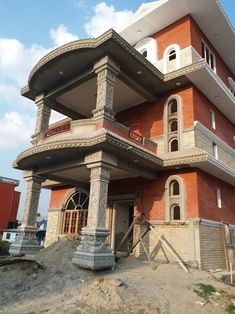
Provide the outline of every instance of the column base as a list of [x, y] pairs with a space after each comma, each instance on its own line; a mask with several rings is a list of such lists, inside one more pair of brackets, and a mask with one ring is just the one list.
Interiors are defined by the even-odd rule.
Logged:
[[76, 249], [72, 262], [82, 268], [94, 270], [101, 270], [113, 268], [115, 265], [115, 257], [111, 249], [106, 242], [107, 236], [111, 233], [105, 229], [100, 229], [92, 230], [87, 228], [83, 228], [82, 234], [82, 238], [81, 242]]
[[39, 250], [39, 244], [37, 240], [36, 235], [38, 228], [34, 227], [25, 227], [21, 229], [17, 229], [17, 233], [18, 233], [13, 243], [11, 244], [9, 252], [11, 256], [17, 256], [32, 255], [36, 254]]

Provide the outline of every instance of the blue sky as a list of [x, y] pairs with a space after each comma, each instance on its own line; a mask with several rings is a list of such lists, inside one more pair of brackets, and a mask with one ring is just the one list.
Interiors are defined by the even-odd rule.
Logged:
[[[127, 22], [143, 1], [139, 0], [123, 1], [111, 1], [106, 0], [105, 2], [94, 0], [0, 0], [0, 157], [0, 176], [5, 176], [20, 179], [21, 183], [18, 189], [23, 192], [25, 188], [22, 176], [22, 172], [11, 168], [12, 162], [20, 152], [29, 147], [29, 140], [34, 128], [35, 108], [34, 103], [27, 100], [19, 95], [20, 88], [26, 85], [29, 72], [38, 59], [50, 50], [66, 42], [79, 38], [95, 37], [104, 31], [112, 27], [119, 28], [123, 23]], [[221, 0], [222, 5], [235, 26], [235, 0]], [[49, 192], [43, 191], [39, 207], [40, 210], [44, 215], [48, 206]], [[20, 218], [21, 216], [24, 199], [24, 193], [22, 193], [20, 208]]]

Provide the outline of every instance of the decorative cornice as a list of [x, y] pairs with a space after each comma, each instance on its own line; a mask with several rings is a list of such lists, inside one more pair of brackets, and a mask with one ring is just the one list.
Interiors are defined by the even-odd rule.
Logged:
[[216, 0], [216, 3], [221, 12], [225, 19], [231, 29], [231, 30], [235, 36], [235, 30], [231, 21], [223, 8], [219, 0]]
[[235, 106], [235, 98], [234, 96], [229, 89], [219, 77], [210, 67], [205, 61], [205, 65], [204, 67], [207, 72], [219, 86], [230, 99], [233, 103]]
[[183, 156], [176, 156], [172, 158], [163, 160], [163, 166], [166, 167], [170, 167], [172, 166], [192, 164], [205, 161], [207, 160], [207, 153], [205, 152], [201, 152], [201, 153], [189, 155]]
[[92, 39], [88, 39], [78, 40], [71, 42], [59, 47], [45, 55], [34, 67], [31, 72], [28, 80], [29, 84], [36, 72], [42, 68], [45, 64], [61, 55], [65, 54], [72, 51], [85, 48], [89, 48], [93, 49], [99, 46], [110, 39], [114, 39], [120, 46], [126, 50], [154, 74], [163, 81], [163, 74], [133, 47], [126, 41], [117, 33], [112, 29], [110, 29], [99, 37]]
[[175, 71], [173, 71], [164, 75], [164, 82], [166, 82], [173, 79], [177, 78], [181, 76], [186, 75], [195, 71], [197, 71], [204, 68], [205, 66], [205, 60], [203, 59], [187, 66], [181, 68]]
[[157, 165], [162, 165], [162, 160], [155, 155], [155, 154], [150, 152], [146, 149], [142, 147], [111, 132], [107, 130], [103, 130], [98, 132], [94, 136], [81, 138], [74, 137], [63, 139], [58, 139], [44, 142], [25, 151], [21, 153], [13, 163], [13, 167], [17, 167], [20, 161], [33, 155], [52, 150], [56, 150], [63, 149], [85, 147], [90, 147], [106, 142], [111, 145], [119, 148], [125, 151], [130, 152], [134, 155], [149, 161], [150, 162]]

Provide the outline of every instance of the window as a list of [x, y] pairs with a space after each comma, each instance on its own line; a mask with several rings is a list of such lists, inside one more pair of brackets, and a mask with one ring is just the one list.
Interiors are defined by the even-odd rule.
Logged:
[[174, 180], [170, 183], [170, 196], [176, 196], [180, 195], [180, 190], [178, 181]]
[[181, 219], [180, 212], [180, 206], [176, 205], [173, 205], [171, 209], [171, 220], [179, 220]]
[[182, 178], [179, 176], [171, 176], [167, 179], [165, 187], [166, 195], [166, 221], [170, 222], [171, 221], [184, 221], [184, 202], [185, 204], [184, 195], [184, 184]]
[[167, 127], [165, 127], [165, 132], [167, 132], [166, 136], [167, 146], [167, 151], [170, 152], [175, 152], [179, 150], [179, 136], [180, 132], [179, 127], [180, 129], [179, 122], [180, 115], [179, 110], [179, 104], [177, 100], [177, 98], [173, 98], [168, 102], [167, 107], [164, 114], [165, 116], [164, 121], [167, 125]]
[[74, 236], [80, 234], [82, 228], [86, 226], [87, 222], [88, 212], [89, 198], [88, 194], [84, 191], [78, 190], [70, 196], [65, 207], [63, 222], [62, 229], [62, 233]]
[[211, 126], [215, 131], [216, 127], [215, 120], [215, 115], [214, 111], [210, 110], [210, 120]]
[[88, 207], [89, 197], [87, 193], [81, 191], [77, 191], [71, 196], [67, 203], [66, 208], [68, 210], [75, 210], [84, 209], [88, 209]]
[[170, 132], [176, 132], [178, 129], [178, 124], [177, 120], [174, 120], [170, 122]]
[[216, 160], [217, 158], [218, 160], [218, 148], [217, 144], [213, 142], [212, 144], [213, 148], [212, 146], [213, 152], [212, 150], [213, 156]]
[[172, 99], [174, 100], [170, 101], [169, 106], [169, 113], [172, 114], [177, 113], [177, 100], [176, 99]]
[[234, 97], [235, 95], [235, 84], [234, 80], [230, 77], [228, 78], [229, 88], [230, 90], [233, 95]]
[[216, 72], [215, 56], [214, 54], [204, 41], [202, 41], [202, 56], [205, 60], [208, 65]]
[[178, 140], [177, 139], [173, 139], [170, 143], [170, 150], [171, 152], [175, 152], [178, 151], [178, 147], [179, 149], [178, 144]]
[[216, 191], [216, 206], [219, 208], [223, 207], [222, 206], [221, 196], [221, 192], [220, 188], [217, 188]]
[[135, 45], [135, 49], [141, 54], [149, 61], [153, 64], [155, 65], [157, 61], [157, 42], [154, 38], [148, 37], [142, 39]]
[[147, 50], [144, 50], [140, 53], [146, 58], [147, 58], [148, 55]]
[[174, 44], [167, 47], [164, 52], [163, 61], [163, 73], [168, 73], [176, 70], [180, 68], [180, 49], [179, 45], [175, 44]]
[[176, 50], [174, 49], [170, 51], [168, 55], [169, 62], [170, 61], [177, 59], [176, 58]]
[[164, 112], [164, 133], [165, 151], [168, 152], [175, 152], [180, 150], [180, 145], [181, 123], [181, 99], [178, 95], [171, 97], [165, 105]]
[[7, 233], [6, 236], [6, 240], [9, 240], [11, 238], [11, 234], [9, 233]]

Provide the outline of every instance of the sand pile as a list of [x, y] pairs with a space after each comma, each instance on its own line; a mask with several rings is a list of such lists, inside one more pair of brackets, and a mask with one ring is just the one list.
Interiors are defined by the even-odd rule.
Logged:
[[[72, 256], [77, 245], [76, 241], [63, 238], [48, 248], [41, 251], [36, 255], [36, 259], [40, 264], [30, 261], [23, 261], [0, 267], [0, 314], [36, 314], [41, 313], [56, 314], [60, 313], [87, 314], [128, 314], [132, 313], [143, 314], [167, 314], [171, 313], [186, 314], [206, 314], [212, 312], [216, 314], [228, 313], [228, 306], [235, 306], [235, 292], [233, 288], [218, 282], [209, 273], [191, 269], [190, 274], [186, 274], [177, 264], [158, 265], [156, 270], [152, 270], [148, 262], [141, 261], [131, 258], [119, 260], [114, 271], [104, 271], [99, 273], [81, 269], [72, 263]], [[216, 291], [207, 301], [194, 292], [202, 283], [212, 285]]]

